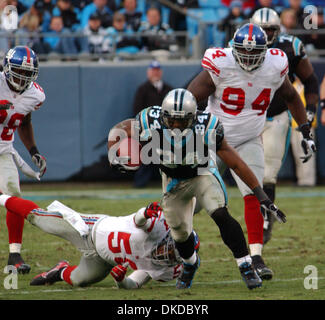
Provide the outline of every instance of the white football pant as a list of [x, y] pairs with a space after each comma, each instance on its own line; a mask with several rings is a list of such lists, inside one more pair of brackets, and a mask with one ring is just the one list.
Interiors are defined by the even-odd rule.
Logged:
[[[304, 156], [303, 150], [301, 146], [302, 136], [301, 132], [296, 130], [292, 130], [291, 139], [291, 146], [293, 155], [295, 162], [296, 168], [297, 186], [314, 186], [316, 183], [316, 156], [314, 153], [312, 156], [306, 163], [302, 163], [300, 157]], [[315, 138], [315, 129], [311, 127], [311, 132]]]
[[180, 180], [167, 177], [166, 174], [162, 173], [162, 186], [164, 194], [161, 204], [163, 209], [166, 221], [170, 228], [173, 239], [178, 242], [184, 242], [192, 232], [193, 228], [193, 218], [194, 210], [197, 204], [200, 208], [204, 208], [208, 214], [212, 214], [217, 209], [225, 206], [227, 201], [226, 191], [221, 178], [217, 170], [211, 168], [211, 172], [204, 175], [200, 175], [193, 178]]
[[[101, 281], [108, 275], [113, 267], [99, 256], [95, 249], [95, 246], [92, 237], [92, 229], [93, 225], [89, 225], [90, 231], [86, 237], [81, 237], [78, 231], [71, 226], [66, 220], [62, 219], [61, 215], [56, 216], [56, 212], [51, 212], [41, 209], [34, 209], [38, 214], [30, 213], [26, 219], [32, 224], [36, 226], [45, 232], [62, 238], [72, 243], [77, 249], [83, 253], [78, 266], [72, 271], [70, 277], [71, 281], [74, 286], [84, 286]], [[82, 214], [87, 218], [92, 218], [92, 220], [96, 217], [100, 218], [104, 215], [92, 215]]]
[[18, 197], [21, 196], [19, 177], [19, 175], [17, 167], [14, 161], [13, 156], [12, 154], [0, 154], [0, 191], [5, 194]]
[[264, 148], [265, 168], [264, 180], [264, 184], [276, 184], [278, 174], [280, 170], [290, 143], [291, 123], [291, 118], [288, 112], [286, 111], [278, 115], [277, 115], [270, 119], [270, 118], [266, 121], [262, 136]]

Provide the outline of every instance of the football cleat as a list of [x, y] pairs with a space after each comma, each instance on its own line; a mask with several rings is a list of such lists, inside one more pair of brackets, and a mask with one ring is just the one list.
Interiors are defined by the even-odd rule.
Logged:
[[34, 286], [35, 285], [50, 285], [56, 282], [61, 281], [62, 281], [61, 276], [61, 274], [62, 270], [69, 266], [68, 262], [66, 261], [61, 261], [58, 263], [52, 268], [48, 271], [40, 274], [36, 276], [31, 280], [30, 285]]
[[253, 256], [252, 257], [252, 261], [254, 268], [256, 271], [259, 277], [263, 280], [271, 280], [273, 276], [273, 271], [266, 266], [261, 256], [259, 255], [255, 255]]
[[248, 288], [249, 290], [262, 286], [262, 281], [253, 267], [252, 264], [251, 264], [247, 262], [243, 262], [239, 267], [240, 272], [243, 280]]
[[9, 253], [8, 264], [10, 266], [14, 266], [19, 274], [25, 274], [29, 273], [31, 269], [30, 265], [26, 264], [20, 254], [21, 253]]
[[198, 254], [197, 255], [197, 259], [194, 265], [185, 263], [184, 261], [183, 265], [183, 269], [182, 273], [177, 280], [176, 284], [176, 288], [179, 289], [186, 289], [191, 287], [192, 283], [192, 281], [196, 272], [200, 265], [200, 258]]

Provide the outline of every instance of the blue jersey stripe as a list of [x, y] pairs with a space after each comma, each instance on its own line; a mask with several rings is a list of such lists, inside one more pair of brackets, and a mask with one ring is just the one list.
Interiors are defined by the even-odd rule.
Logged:
[[210, 122], [210, 124], [206, 130], [206, 132], [204, 138], [205, 143], [208, 144], [209, 130], [215, 129], [214, 128], [216, 124], [217, 120], [217, 118], [215, 116], [211, 115]]

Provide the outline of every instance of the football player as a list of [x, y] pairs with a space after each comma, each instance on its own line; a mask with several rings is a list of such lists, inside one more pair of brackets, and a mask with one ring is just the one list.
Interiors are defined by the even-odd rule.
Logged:
[[[39, 67], [37, 55], [30, 48], [23, 46], [17, 46], [7, 52], [4, 58], [3, 67], [3, 72], [0, 72], [0, 91], [1, 95], [0, 106], [0, 189], [7, 194], [18, 196], [21, 195], [19, 177], [17, 167], [24, 171], [25, 167], [31, 168], [22, 160], [13, 147], [14, 133], [17, 128], [18, 133], [22, 142], [29, 152], [33, 161], [39, 169], [39, 173], [33, 176], [38, 179], [45, 173], [46, 167], [46, 159], [41, 155], [36, 146], [31, 119], [31, 113], [40, 108], [46, 98], [43, 89], [35, 82], [38, 76]], [[19, 273], [28, 273], [30, 270], [30, 266], [24, 262], [20, 254], [21, 249], [24, 219], [19, 216], [11, 214], [10, 209], [7, 212], [7, 223], [9, 238], [9, 252], [8, 265], [14, 265]], [[30, 173], [35, 173], [32, 169]]]
[[[48, 271], [35, 276], [31, 281], [30, 285], [49, 285], [59, 281], [64, 281], [73, 286], [86, 286], [101, 281], [110, 273], [115, 280], [119, 288], [132, 289], [139, 288], [152, 279], [159, 281], [169, 281], [178, 277], [182, 270], [182, 263], [171, 236], [161, 208], [156, 201], [130, 215], [117, 217], [100, 214], [86, 214], [77, 212], [57, 201], [50, 204], [46, 210], [40, 208], [34, 202], [20, 198], [1, 194], [0, 199], [0, 205], [5, 207], [14, 214], [26, 219], [32, 224], [46, 232], [68, 240], [80, 250], [83, 254], [78, 266], [71, 265], [66, 261], [61, 261]], [[198, 235], [194, 232], [195, 250], [198, 250], [200, 245]], [[133, 271], [130, 276], [125, 277], [128, 265]]]
[[242, 276], [249, 289], [261, 286], [261, 280], [253, 269], [245, 238], [241, 226], [229, 213], [227, 207], [227, 196], [224, 184], [216, 167], [214, 159], [216, 154], [225, 161], [252, 190], [262, 205], [272, 212], [281, 222], [285, 222], [285, 215], [275, 207], [263, 191], [253, 173], [224, 138], [223, 124], [214, 115], [197, 111], [197, 101], [187, 89], [176, 89], [169, 92], [164, 99], [161, 106], [154, 106], [145, 109], [138, 114], [135, 121], [126, 120], [118, 124], [110, 131], [108, 140], [109, 158], [112, 165], [128, 170], [130, 166], [121, 164], [123, 159], [117, 159], [115, 155], [122, 135], [135, 138], [142, 144], [141, 155], [141, 161], [147, 161], [145, 150], [149, 150], [150, 157], [149, 161], [160, 168], [162, 175], [163, 194], [162, 205], [166, 220], [171, 229], [171, 234], [179, 253], [183, 260], [183, 272], [177, 281], [176, 288], [181, 289], [190, 288], [196, 271], [200, 264], [200, 259], [194, 249], [193, 216], [196, 204], [205, 209], [219, 227], [222, 239], [233, 253]]
[[[207, 49], [202, 60], [203, 70], [189, 84], [188, 88], [199, 101], [209, 98], [206, 111], [216, 115], [224, 126], [224, 133], [228, 143], [238, 152], [240, 156], [254, 173], [262, 186], [264, 174], [264, 154], [261, 136], [264, 127], [267, 109], [273, 97], [276, 89], [286, 102], [303, 135], [302, 143], [307, 159], [316, 150], [302, 101], [288, 78], [288, 60], [285, 53], [279, 49], [267, 49], [267, 37], [262, 28], [257, 25], [250, 23], [242, 26], [235, 32], [231, 48], [213, 48]], [[273, 273], [265, 264], [262, 258], [263, 238], [263, 226], [264, 220], [260, 208], [260, 202], [249, 185], [244, 183], [238, 173], [230, 170], [244, 199], [245, 220], [247, 228], [249, 245], [254, 267], [262, 279], [272, 279]], [[218, 166], [222, 174], [227, 164], [221, 157], [218, 161]]]
[[[286, 34], [279, 34], [280, 30], [280, 19], [277, 13], [273, 9], [267, 8], [263, 8], [256, 11], [252, 17], [251, 22], [257, 24], [263, 28], [267, 35], [267, 44], [269, 48], [278, 48], [285, 52], [287, 56], [289, 64], [289, 79], [293, 83], [296, 75], [300, 79], [304, 86], [304, 94], [306, 101], [307, 120], [311, 127], [315, 116], [319, 97], [318, 94], [318, 79], [308, 58], [305, 52], [304, 46], [300, 39], [294, 36]], [[275, 201], [275, 187], [278, 175], [287, 150], [290, 144], [291, 118], [287, 103], [279, 93], [276, 93], [266, 113], [266, 122], [262, 137], [263, 139], [265, 163], [265, 174], [263, 182], [263, 188], [271, 200]], [[274, 220], [272, 216], [264, 213], [264, 244], [270, 240]], [[310, 154], [301, 160], [305, 163], [311, 158]]]

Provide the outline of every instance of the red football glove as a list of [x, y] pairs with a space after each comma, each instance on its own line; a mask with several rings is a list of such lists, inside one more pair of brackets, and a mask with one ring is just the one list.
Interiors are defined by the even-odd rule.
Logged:
[[126, 263], [122, 265], [118, 265], [113, 268], [110, 273], [113, 278], [118, 282], [120, 282], [124, 279], [127, 272], [128, 263]]
[[154, 217], [158, 217], [160, 211], [162, 211], [162, 209], [159, 202], [154, 202], [150, 204], [149, 204], [145, 210], [144, 215], [146, 219], [148, 219]]

